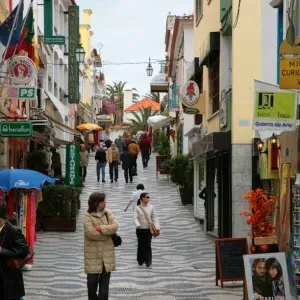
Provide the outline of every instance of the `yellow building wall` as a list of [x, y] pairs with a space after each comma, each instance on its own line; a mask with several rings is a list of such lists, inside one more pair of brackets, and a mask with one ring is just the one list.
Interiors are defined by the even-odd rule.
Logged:
[[[252, 129], [253, 109], [254, 89], [254, 78], [261, 78], [261, 0], [253, 0], [251, 1], [242, 1], [242, 7], [236, 28], [232, 28], [232, 144], [251, 144], [254, 136], [254, 132]], [[233, 22], [237, 14], [238, 4], [239, 0], [233, 0]], [[245, 124], [249, 121], [249, 126], [240, 126], [240, 121]]]
[[[200, 53], [200, 49], [208, 38], [210, 32], [216, 32], [220, 31], [220, 1], [213, 0], [207, 5], [207, 1], [203, 1], [203, 14], [199, 21], [195, 20], [194, 33], [194, 56], [199, 57]], [[213, 132], [219, 131], [219, 118], [217, 114], [212, 117], [209, 113], [210, 106], [209, 99], [209, 85], [208, 68], [204, 66], [203, 69], [203, 90], [205, 94], [205, 103], [204, 122], [207, 128], [207, 134]], [[196, 9], [196, 3], [194, 0], [194, 6]]]

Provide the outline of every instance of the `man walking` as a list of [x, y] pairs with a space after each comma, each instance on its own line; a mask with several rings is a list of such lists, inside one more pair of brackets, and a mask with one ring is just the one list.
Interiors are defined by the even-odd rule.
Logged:
[[143, 168], [146, 168], [148, 165], [149, 156], [151, 148], [151, 145], [146, 136], [144, 135], [140, 141], [139, 143], [139, 147], [142, 154], [142, 158]]
[[97, 180], [99, 183], [100, 179], [100, 171], [101, 169], [102, 177], [102, 182], [105, 183], [105, 169], [107, 160], [106, 153], [104, 150], [104, 149], [100, 144], [99, 150], [97, 151], [95, 155], [95, 159], [97, 162]]
[[132, 197], [130, 198], [132, 198], [127, 205], [127, 206], [124, 211], [125, 212], [127, 211], [129, 207], [133, 204], [133, 210], [136, 207], [137, 203], [140, 198], [141, 194], [143, 193], [145, 188], [143, 184], [139, 183], [136, 187], [136, 191], [134, 192], [133, 193]]
[[123, 152], [120, 157], [120, 158], [122, 162], [122, 167], [124, 171], [124, 177], [127, 184], [129, 178], [131, 184], [133, 182], [132, 169], [134, 163], [134, 159], [132, 154], [129, 151], [127, 147], [123, 148]]
[[84, 183], [87, 173], [87, 168], [89, 161], [89, 156], [88, 152], [87, 152], [84, 144], [83, 144], [81, 145], [80, 146], [80, 176]]
[[107, 160], [109, 164], [109, 171], [111, 183], [113, 183], [114, 180], [114, 178], [116, 183], [118, 179], [118, 174], [119, 156], [119, 151], [114, 142], [111, 146], [107, 151]]
[[115, 139], [115, 140], [114, 142], [119, 151], [119, 155], [120, 154], [122, 153], [124, 140], [123, 141], [122, 135], [119, 135], [119, 137]]
[[63, 176], [62, 175], [62, 165], [60, 155], [56, 150], [55, 148], [51, 148], [50, 150], [52, 153], [51, 162], [52, 160], [51, 168], [54, 172], [54, 176], [55, 178]]
[[130, 139], [128, 146], [129, 153], [130, 152], [133, 156], [134, 161], [133, 164], [133, 169], [134, 167], [136, 171], [137, 169], [137, 160], [139, 152], [139, 147], [136, 142], [132, 139]]

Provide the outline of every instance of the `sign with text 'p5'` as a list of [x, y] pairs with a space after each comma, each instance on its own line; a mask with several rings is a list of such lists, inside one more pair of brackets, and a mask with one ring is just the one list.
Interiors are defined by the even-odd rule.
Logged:
[[79, 164], [80, 160], [79, 153], [80, 149], [78, 144], [70, 144], [66, 145], [66, 172], [65, 177], [66, 181], [66, 185], [77, 186], [81, 185], [80, 184], [79, 169]]

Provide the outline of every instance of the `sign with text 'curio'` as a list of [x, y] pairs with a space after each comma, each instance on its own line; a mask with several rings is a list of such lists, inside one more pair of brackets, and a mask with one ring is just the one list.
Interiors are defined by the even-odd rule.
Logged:
[[32, 123], [28, 121], [21, 121], [23, 122], [17, 121], [6, 121], [0, 123], [0, 136], [5, 137], [31, 137], [32, 135]]
[[283, 89], [300, 89], [300, 59], [298, 58], [281, 58], [280, 61], [280, 88]]
[[65, 175], [67, 185], [75, 186], [79, 186], [80, 184], [79, 169], [79, 163], [80, 159], [79, 154], [80, 149], [78, 144], [70, 144], [66, 145], [66, 177]]
[[276, 92], [278, 93], [266, 92], [257, 92], [255, 96], [254, 107], [253, 129], [256, 130], [284, 131], [291, 131], [295, 130], [296, 126], [297, 97], [295, 93], [288, 92], [286, 93]]
[[76, 50], [79, 45], [79, 6], [68, 6], [69, 12], [68, 11], [69, 16], [69, 29], [68, 27], [69, 35], [69, 67], [68, 71], [69, 93], [69, 103], [79, 103], [79, 65], [76, 58]]

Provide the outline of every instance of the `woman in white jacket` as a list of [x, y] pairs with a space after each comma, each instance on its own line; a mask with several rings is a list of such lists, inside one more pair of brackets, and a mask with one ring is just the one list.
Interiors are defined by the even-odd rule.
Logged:
[[148, 193], [142, 193], [140, 196], [140, 200], [138, 200], [136, 208], [134, 214], [134, 220], [136, 227], [136, 232], [138, 240], [137, 261], [140, 266], [145, 263], [147, 267], [150, 267], [152, 263], [152, 252], [151, 245], [152, 235], [147, 221], [145, 217], [144, 213], [146, 213], [149, 219], [155, 226], [157, 230], [160, 230], [160, 226], [154, 207], [149, 203], [150, 197]]

